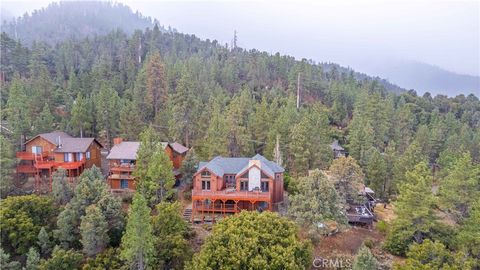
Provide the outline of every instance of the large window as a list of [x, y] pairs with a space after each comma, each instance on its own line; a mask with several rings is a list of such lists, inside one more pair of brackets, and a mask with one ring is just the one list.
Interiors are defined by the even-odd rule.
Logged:
[[120, 182], [121, 186], [120, 184], [121, 189], [127, 189], [128, 187], [128, 180], [124, 179], [121, 179], [121, 184]]
[[248, 191], [248, 181], [241, 181], [240, 184], [240, 190], [243, 191]]
[[72, 157], [71, 153], [64, 153], [64, 162], [70, 162], [72, 161]]
[[202, 179], [202, 190], [210, 190], [211, 188], [210, 184], [210, 180], [208, 179]]
[[90, 151], [87, 151], [86, 154], [86, 159], [89, 160], [90, 160], [91, 156], [91, 155]]
[[76, 161], [80, 161], [83, 160], [83, 153], [79, 152], [77, 153], [76, 154]]
[[37, 154], [41, 154], [42, 152], [42, 146], [32, 146], [32, 153]]
[[261, 191], [264, 192], [268, 192], [269, 190], [269, 182], [267, 181], [262, 181], [261, 184]]

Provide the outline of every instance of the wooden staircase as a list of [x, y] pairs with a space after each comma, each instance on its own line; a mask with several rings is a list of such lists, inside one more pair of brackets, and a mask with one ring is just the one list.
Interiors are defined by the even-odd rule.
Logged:
[[191, 207], [187, 207], [187, 209], [186, 207], [183, 213], [183, 217], [187, 222], [191, 222], [192, 210], [192, 208]]

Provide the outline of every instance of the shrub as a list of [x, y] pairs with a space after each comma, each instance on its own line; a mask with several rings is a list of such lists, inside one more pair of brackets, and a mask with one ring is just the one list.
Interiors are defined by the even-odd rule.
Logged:
[[386, 234], [388, 229], [387, 224], [385, 221], [381, 220], [377, 223], [376, 227], [377, 229], [377, 230], [383, 234]]

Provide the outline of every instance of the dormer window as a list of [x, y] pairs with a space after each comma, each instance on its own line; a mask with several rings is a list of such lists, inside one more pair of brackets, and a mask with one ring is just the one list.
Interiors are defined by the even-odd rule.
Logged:
[[248, 179], [249, 177], [249, 173], [248, 169], [245, 173], [240, 176], [240, 178], [243, 178]]
[[201, 172], [201, 176], [204, 177], [210, 177], [211, 175], [209, 171], [207, 170], [205, 170]]

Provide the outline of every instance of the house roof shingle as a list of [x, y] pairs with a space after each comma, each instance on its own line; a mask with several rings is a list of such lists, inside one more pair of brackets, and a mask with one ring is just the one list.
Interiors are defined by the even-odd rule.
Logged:
[[234, 158], [217, 156], [209, 162], [200, 162], [198, 172], [199, 172], [206, 168], [208, 169], [218, 176], [222, 176], [225, 174], [236, 174], [240, 173], [244, 171], [250, 167], [249, 160], [259, 160], [261, 169], [272, 176], [276, 173], [284, 172], [283, 168], [274, 162], [268, 160], [264, 157], [258, 154], [251, 158]]
[[65, 138], [61, 139], [61, 146], [57, 147], [54, 151], [57, 152], [64, 153], [66, 152], [71, 153], [82, 152], [86, 152], [91, 144], [94, 142], [98, 143], [99, 145], [101, 144], [97, 142], [95, 138], [75, 138], [69, 137], [71, 138]]
[[109, 156], [108, 154], [107, 159], [121, 159], [132, 160], [136, 160], [137, 151], [138, 151], [140, 144], [140, 142], [128, 141], [124, 141], [126, 142], [121, 142], [120, 144], [114, 145], [110, 151]]
[[54, 131], [54, 132], [38, 134], [39, 135], [35, 136], [27, 141], [25, 142], [27, 143], [33, 140], [38, 137], [40, 137], [48, 141], [53, 144], [58, 145], [60, 141], [62, 144], [64, 140], [64, 139], [69, 138], [73, 138], [73, 137], [66, 133], [61, 131]]

